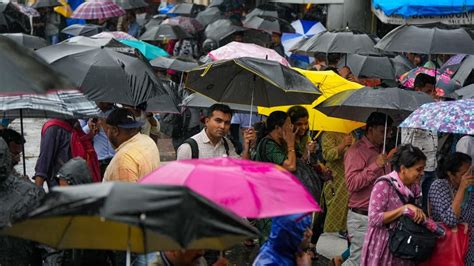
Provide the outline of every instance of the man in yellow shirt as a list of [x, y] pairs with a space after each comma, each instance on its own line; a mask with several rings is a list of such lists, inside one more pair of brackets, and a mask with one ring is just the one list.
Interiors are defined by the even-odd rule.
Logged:
[[129, 110], [124, 108], [119, 108], [110, 113], [106, 120], [105, 131], [112, 145], [115, 149], [116, 153], [107, 168], [104, 175], [104, 182], [116, 181], [131, 182], [137, 182], [143, 177], [159, 167], [160, 161], [159, 151], [155, 142], [148, 136], [140, 133], [140, 129], [143, 123], [137, 120], [133, 113]]

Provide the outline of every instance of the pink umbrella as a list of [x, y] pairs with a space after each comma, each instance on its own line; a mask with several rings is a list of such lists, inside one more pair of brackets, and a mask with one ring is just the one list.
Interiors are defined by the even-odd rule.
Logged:
[[286, 59], [278, 54], [276, 51], [254, 44], [248, 43], [232, 42], [228, 44], [210, 52], [209, 53], [209, 57], [214, 61], [220, 60], [231, 59], [242, 57], [251, 57], [270, 60], [278, 62], [283, 65], [290, 67], [290, 65]]
[[136, 41], [139, 39], [137, 39], [125, 32], [119, 31], [113, 31], [111, 32], [102, 32], [92, 36], [90, 37], [99, 38], [113, 38], [119, 40], [132, 40]]
[[71, 17], [79, 19], [103, 19], [122, 16], [127, 12], [123, 9], [117, 4], [111, 1], [105, 0], [106, 1], [96, 0], [90, 0], [83, 3], [78, 6], [74, 11]]
[[225, 208], [232, 211], [242, 217], [255, 218], [262, 218], [301, 213], [322, 211], [310, 194], [297, 178], [281, 167], [274, 164], [227, 158], [222, 158], [176, 161], [168, 163], [142, 179], [139, 183], [150, 184], [162, 184], [183, 185], [188, 187]]

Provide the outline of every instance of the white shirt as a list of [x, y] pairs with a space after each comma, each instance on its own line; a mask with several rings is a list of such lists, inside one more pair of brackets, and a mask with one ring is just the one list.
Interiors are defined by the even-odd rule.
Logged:
[[425, 169], [428, 172], [432, 172], [436, 170], [437, 164], [437, 160], [436, 158], [438, 146], [438, 137], [436, 131], [429, 131], [418, 129], [406, 128], [402, 128], [401, 133], [401, 144], [411, 144], [414, 146], [419, 148], [424, 153], [427, 158]]
[[[222, 139], [215, 147], [210, 140], [204, 128], [201, 132], [191, 137], [196, 141], [198, 146], [199, 152], [199, 159], [210, 158], [215, 158], [220, 157], [227, 156], [226, 152], [225, 147]], [[177, 151], [177, 160], [183, 160], [192, 159], [192, 152], [191, 147], [188, 143], [184, 143], [180, 145]], [[227, 143], [229, 147], [229, 157], [234, 158], [240, 158], [240, 156], [235, 152], [235, 148], [230, 140], [226, 139]]]
[[458, 142], [456, 146], [456, 151], [459, 152], [469, 155], [473, 161], [472, 162], [473, 167], [474, 165], [474, 136], [465, 135], [467, 136], [463, 136]]

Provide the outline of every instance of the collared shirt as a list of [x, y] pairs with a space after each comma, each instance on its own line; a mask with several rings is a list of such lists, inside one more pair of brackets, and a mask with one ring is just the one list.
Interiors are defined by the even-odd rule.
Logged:
[[[94, 136], [93, 140], [94, 150], [96, 151], [98, 158], [99, 161], [103, 160], [110, 159], [115, 155], [115, 151], [108, 138], [106, 134], [104, 129], [101, 127], [99, 127], [100, 129], [98, 133]], [[90, 130], [86, 120], [80, 120], [81, 125], [84, 132], [87, 134], [91, 131]]]
[[432, 172], [436, 170], [437, 164], [437, 158], [436, 158], [438, 146], [438, 137], [436, 131], [429, 131], [418, 129], [406, 128], [402, 128], [401, 133], [401, 144], [410, 144], [421, 149], [427, 158], [425, 169], [428, 172]]
[[[224, 144], [222, 139], [214, 146], [207, 135], [205, 127], [201, 132], [191, 137], [197, 142], [199, 153], [199, 158], [213, 158], [227, 156]], [[184, 142], [177, 150], [177, 160], [181, 160], [192, 159], [192, 151], [190, 145]], [[236, 158], [240, 158], [240, 156], [235, 152], [235, 148], [230, 140], [226, 139], [227, 143], [229, 147], [229, 157]]]
[[148, 136], [138, 133], [137, 134], [119, 146], [116, 150], [116, 154], [113, 158], [108, 166], [104, 175], [104, 182], [114, 181], [135, 182], [159, 167], [160, 163], [160, 155], [156, 143]]
[[375, 180], [379, 177], [390, 172], [390, 167], [387, 163], [386, 168], [380, 167], [376, 164], [376, 158], [382, 151], [381, 147], [377, 147], [370, 142], [368, 138], [364, 136], [347, 150], [344, 159], [346, 181], [349, 194], [349, 202], [348, 206], [351, 208], [357, 208], [368, 209], [370, 196]]

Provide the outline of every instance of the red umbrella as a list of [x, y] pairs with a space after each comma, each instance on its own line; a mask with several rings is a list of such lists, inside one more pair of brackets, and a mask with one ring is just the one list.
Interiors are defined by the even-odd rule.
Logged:
[[115, 3], [111, 1], [90, 0], [90, 1], [85, 2], [78, 6], [73, 13], [71, 17], [79, 19], [104, 19], [113, 17], [117, 17], [125, 15], [125, 10]]

